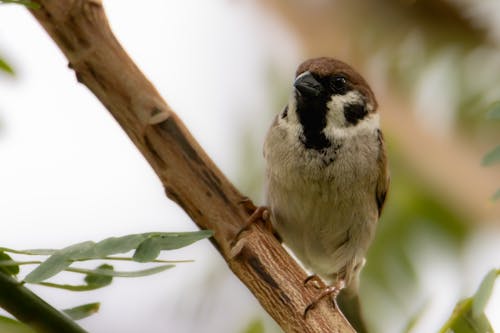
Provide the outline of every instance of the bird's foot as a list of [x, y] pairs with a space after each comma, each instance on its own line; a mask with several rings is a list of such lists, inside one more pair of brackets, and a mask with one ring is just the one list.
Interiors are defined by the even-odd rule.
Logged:
[[313, 285], [316, 289], [320, 289], [320, 286], [322, 282], [321, 278], [318, 275], [314, 274], [309, 276], [304, 280], [303, 285], [306, 286], [310, 284], [314, 284]]
[[251, 214], [249, 218], [245, 221], [245, 223], [237, 233], [231, 243], [231, 246], [234, 246], [238, 241], [242, 233], [250, 228], [251, 225], [257, 222], [262, 221], [265, 229], [274, 234], [274, 230], [271, 223], [270, 219], [270, 215], [268, 207], [262, 206], [257, 207], [253, 205], [253, 204], [249, 198], [245, 198], [238, 203], [242, 204], [247, 211]]
[[[322, 289], [320, 293], [316, 297], [305, 309], [303, 314], [304, 320], [306, 317], [308, 312], [314, 308], [322, 299], [328, 296], [331, 297], [332, 302], [335, 309], [339, 308], [338, 307], [336, 299], [341, 290], [346, 286], [344, 280], [338, 280], [332, 285], [326, 287], [326, 288]], [[312, 275], [305, 280], [304, 283], [305, 284], [311, 281], [311, 280], [318, 281], [319, 277], [316, 275]]]

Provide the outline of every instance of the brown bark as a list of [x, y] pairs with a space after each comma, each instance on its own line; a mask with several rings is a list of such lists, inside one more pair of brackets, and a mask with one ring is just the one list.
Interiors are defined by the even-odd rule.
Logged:
[[178, 117], [162, 98], [124, 51], [110, 30], [101, 2], [97, 0], [38, 0], [42, 8], [30, 11], [57, 44], [69, 61], [69, 67], [75, 71], [77, 80], [87, 86], [111, 113], [148, 161], [164, 185], [167, 196], [179, 204], [200, 228], [214, 230], [213, 243], [236, 275], [251, 291], [267, 311], [286, 332], [354, 332], [339, 312], [334, 309], [328, 301], [322, 301], [303, 319], [303, 311], [318, 292], [315, 288], [302, 285], [307, 275], [286, 252], [274, 237], [258, 225], [252, 226], [248, 232], [243, 233], [239, 242], [232, 248], [231, 242], [250, 214], [240, 203], [243, 197], [226, 178], [201, 148]]

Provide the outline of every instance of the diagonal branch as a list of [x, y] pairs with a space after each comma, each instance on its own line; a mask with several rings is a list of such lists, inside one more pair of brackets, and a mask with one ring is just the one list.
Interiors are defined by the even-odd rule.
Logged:
[[54, 332], [83, 333], [87, 332], [66, 315], [51, 306], [32, 292], [21, 283], [4, 272], [0, 270], [0, 306], [20, 320], [33, 328], [38, 332], [49, 333]]
[[316, 294], [318, 290], [303, 285], [306, 274], [271, 235], [258, 225], [252, 226], [249, 232], [245, 232], [234, 248], [230, 245], [237, 232], [245, 223], [250, 214], [240, 203], [244, 198], [226, 178], [201, 148], [180, 120], [128, 56], [115, 38], [109, 27], [101, 2], [97, 0], [38, 0], [42, 8], [30, 11], [56, 43], [69, 61], [69, 67], [75, 71], [77, 80], [90, 89], [114, 117], [148, 161], [162, 182], [168, 197], [180, 205], [200, 228], [214, 230], [213, 243], [236, 275], [251, 291], [262, 305], [286, 332], [353, 332], [348, 323], [326, 300], [322, 302], [303, 319], [303, 311]]

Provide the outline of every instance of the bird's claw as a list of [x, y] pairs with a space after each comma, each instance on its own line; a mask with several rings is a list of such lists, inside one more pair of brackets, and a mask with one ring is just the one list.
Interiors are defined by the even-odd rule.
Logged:
[[[324, 297], [330, 296], [333, 304], [334, 309], [337, 309], [338, 307], [336, 299], [341, 290], [345, 287], [345, 283], [343, 280], [339, 280], [334, 284], [323, 289], [321, 291], [312, 302], [307, 305], [303, 313], [303, 318], [306, 318], [308, 312], [314, 308]], [[305, 284], [313, 279], [317, 281], [319, 277], [315, 275], [312, 275], [305, 280], [304, 283]]]
[[264, 222], [264, 227], [272, 233], [273, 233], [273, 229], [270, 220], [270, 216], [268, 208], [265, 206], [260, 206], [258, 207], [254, 206], [250, 199], [244, 198], [238, 203], [244, 205], [244, 208], [251, 213], [250, 217], [246, 220], [243, 226], [236, 234], [231, 243], [232, 247], [237, 243], [242, 233], [250, 228], [251, 225], [260, 220]]

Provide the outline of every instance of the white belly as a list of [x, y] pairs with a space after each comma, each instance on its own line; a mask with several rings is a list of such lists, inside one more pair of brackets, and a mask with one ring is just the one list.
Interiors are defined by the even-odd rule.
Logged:
[[285, 243], [306, 267], [324, 278], [332, 280], [338, 277], [346, 279], [347, 285], [354, 276], [350, 276], [362, 264], [367, 249], [373, 238], [378, 216], [378, 212], [375, 199], [375, 190], [378, 173], [375, 169], [378, 148], [365, 145], [367, 138], [360, 138], [359, 141], [354, 140], [348, 144], [342, 143], [335, 153], [320, 154], [316, 151], [293, 148], [284, 144], [271, 152], [266, 151], [267, 169], [267, 199], [271, 212], [274, 227]]

